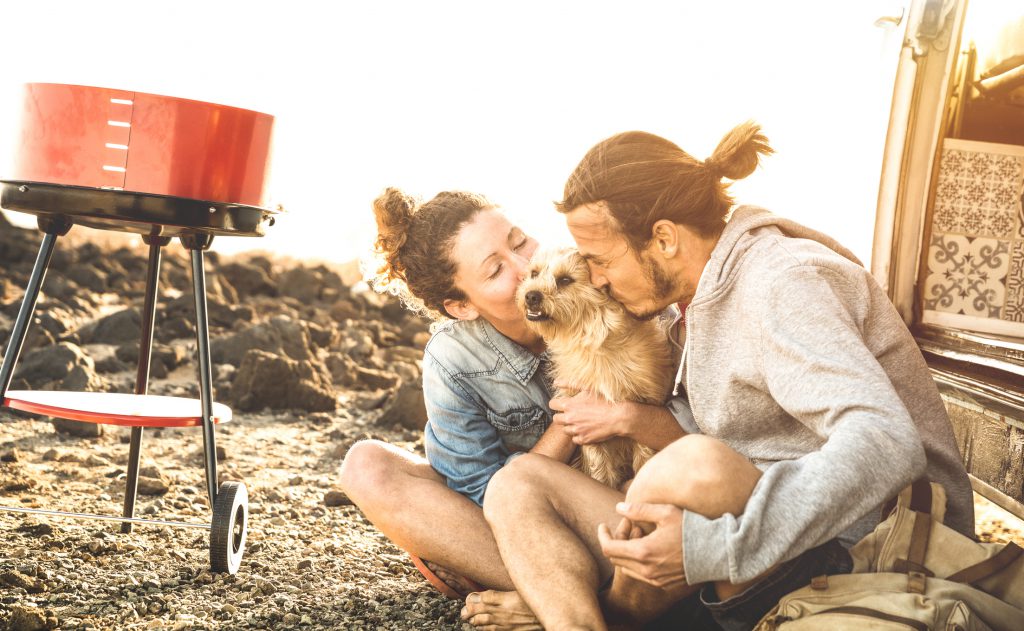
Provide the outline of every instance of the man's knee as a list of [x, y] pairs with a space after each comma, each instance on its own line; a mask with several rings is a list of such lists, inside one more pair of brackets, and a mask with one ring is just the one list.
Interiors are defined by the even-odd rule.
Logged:
[[483, 507], [485, 518], [490, 522], [509, 510], [514, 511], [524, 497], [537, 494], [539, 490], [535, 484], [542, 476], [542, 470], [549, 460], [536, 454], [527, 453], [515, 458], [496, 472], [489, 481], [485, 493]]
[[641, 469], [627, 495], [627, 500], [633, 502], [669, 503], [705, 514], [730, 512], [736, 514], [740, 513], [761, 474], [747, 459], [720, 440], [702, 435], [689, 435], [674, 442], [660, 452]]
[[387, 464], [391, 456], [385, 443], [375, 440], [363, 440], [354, 444], [348, 451], [339, 470], [339, 481], [342, 488], [350, 497], [361, 496], [381, 491], [393, 475], [395, 469]]

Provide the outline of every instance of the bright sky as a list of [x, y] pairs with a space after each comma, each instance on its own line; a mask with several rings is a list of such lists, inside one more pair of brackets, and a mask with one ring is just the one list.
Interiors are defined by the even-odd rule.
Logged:
[[666, 136], [700, 159], [708, 156], [725, 131], [748, 118], [760, 122], [776, 151], [761, 170], [733, 188], [740, 202], [756, 203], [838, 237], [866, 261], [869, 253], [886, 119], [899, 43], [898, 33], [872, 25], [880, 15], [900, 15], [901, 1], [823, 2], [819, 0], [666, 2], [543, 1], [331, 2], [293, 1], [57, 2], [21, 0], [4, 4], [4, 35], [0, 39], [0, 145], [9, 145], [22, 82], [36, 81], [93, 85], [198, 99], [264, 111], [277, 117], [271, 199], [290, 210], [262, 240], [221, 238], [213, 247], [227, 253], [253, 246], [292, 255], [346, 261], [364, 252], [375, 237], [370, 201], [387, 185], [427, 198], [441, 190], [460, 188], [484, 193], [545, 242], [565, 240], [565, 231], [550, 202], [560, 198], [565, 178], [590, 146], [613, 133], [637, 128]]

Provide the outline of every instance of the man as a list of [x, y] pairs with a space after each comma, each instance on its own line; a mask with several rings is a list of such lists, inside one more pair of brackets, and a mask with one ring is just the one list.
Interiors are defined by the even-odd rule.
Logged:
[[[675, 303], [683, 311], [674, 338], [683, 347], [676, 390], [689, 400], [698, 434], [687, 435], [662, 450], [640, 471], [625, 497], [552, 460], [524, 454], [492, 478], [483, 508], [519, 597], [547, 629], [605, 629], [608, 621], [632, 626], [660, 614], [676, 601], [695, 626], [748, 629], [783, 596], [820, 574], [848, 572], [852, 567], [846, 549], [878, 524], [881, 504], [922, 474], [944, 486], [948, 497], [947, 524], [973, 537], [973, 498], [944, 407], [915, 342], [883, 292], [852, 254], [832, 239], [757, 208], [739, 207], [726, 221], [733, 203], [721, 178], [741, 179], [755, 170], [759, 155], [771, 152], [757, 126], [747, 122], [727, 134], [710, 159], [700, 162], [663, 138], [635, 131], [611, 137], [591, 149], [570, 178], [560, 209], [595, 282], [640, 318], [653, 317]], [[484, 616], [499, 625], [511, 602], [505, 595], [486, 594], [467, 605], [467, 617]], [[556, 420], [572, 435], [593, 421], [576, 414], [575, 400], [558, 401]]]

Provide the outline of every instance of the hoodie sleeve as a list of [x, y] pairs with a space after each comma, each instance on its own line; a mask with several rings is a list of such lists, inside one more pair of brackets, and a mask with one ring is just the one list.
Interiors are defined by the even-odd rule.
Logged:
[[799, 458], [772, 463], [762, 474], [741, 516], [727, 514], [714, 520], [686, 510], [683, 529], [685, 574], [691, 584], [724, 579], [736, 583], [753, 579], [775, 566], [835, 537], [922, 474], [926, 465], [925, 453], [915, 425], [888, 376], [864, 342], [857, 313], [864, 310], [869, 299], [863, 279], [828, 267], [804, 265], [783, 271], [769, 289], [760, 315], [762, 372], [768, 392], [784, 411], [817, 434], [824, 441], [819, 449]]

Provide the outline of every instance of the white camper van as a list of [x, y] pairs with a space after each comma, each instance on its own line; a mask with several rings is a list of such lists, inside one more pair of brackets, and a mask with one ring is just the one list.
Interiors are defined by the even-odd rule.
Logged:
[[929, 0], [912, 2], [906, 14], [880, 17], [880, 21], [905, 30], [891, 109], [878, 200], [871, 271], [886, 290], [915, 335], [943, 395], [974, 490], [1010, 512], [1024, 518], [1024, 210], [1024, 4], [1006, 0]]

